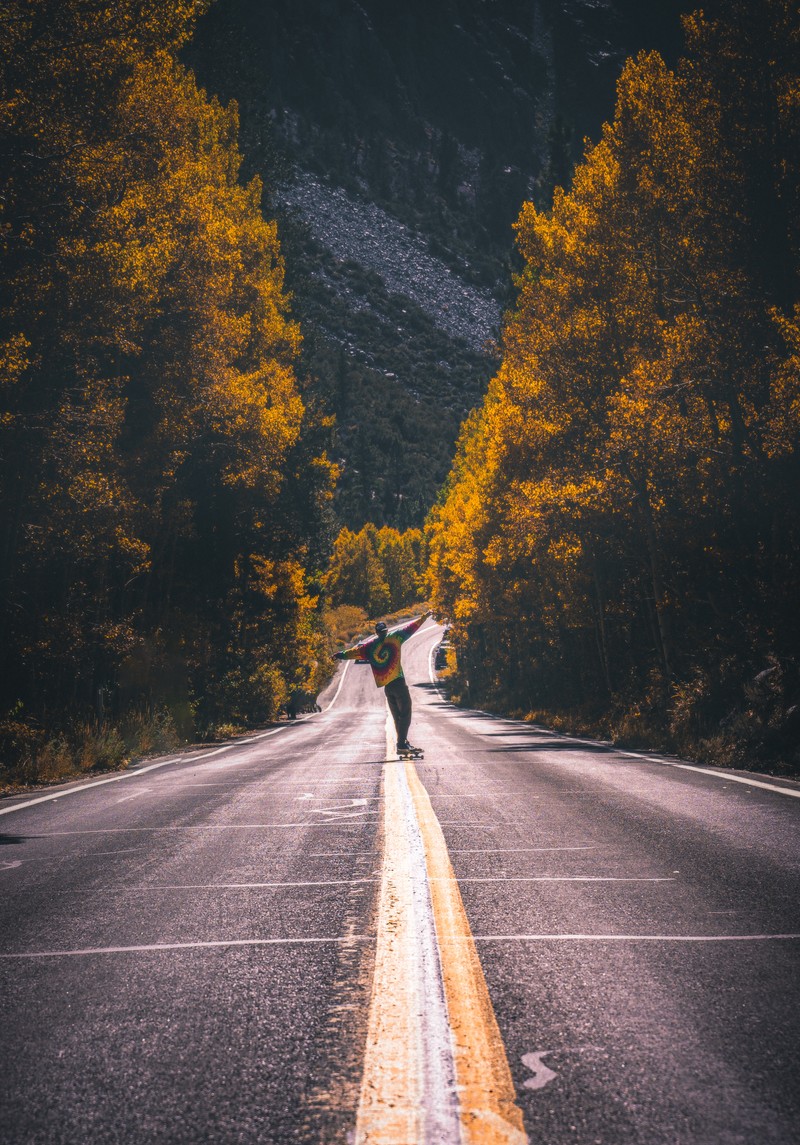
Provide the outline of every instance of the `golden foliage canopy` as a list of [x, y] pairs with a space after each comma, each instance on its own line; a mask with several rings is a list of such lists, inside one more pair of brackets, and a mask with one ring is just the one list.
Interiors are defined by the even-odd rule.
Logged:
[[[308, 670], [308, 595], [299, 575], [317, 535], [335, 471], [313, 444], [322, 428], [304, 407], [294, 374], [301, 335], [290, 315], [276, 225], [262, 217], [260, 181], [241, 183], [237, 109], [207, 96], [176, 58], [205, 2], [154, 0], [10, 0], [0, 24], [0, 247], [4, 284], [0, 323], [0, 382], [3, 444], [0, 495], [8, 528], [2, 577], [11, 612], [6, 642], [10, 658], [23, 657], [27, 675], [13, 684], [29, 704], [63, 705], [116, 682], [120, 662], [141, 644], [180, 652], [199, 696], [210, 697], [228, 659], [251, 658], [251, 676], [266, 662], [293, 680], [297, 661]], [[281, 613], [256, 612], [270, 576], [283, 603]]]
[[422, 532], [411, 528], [403, 532], [387, 526], [380, 528], [369, 522], [357, 533], [347, 528], [342, 529], [335, 542], [325, 581], [328, 597], [333, 606], [348, 604], [363, 608], [371, 617], [378, 617], [419, 600], [422, 583]]
[[435, 605], [455, 619], [462, 668], [472, 692], [530, 708], [612, 704], [621, 697], [657, 696], [663, 712], [675, 683], [697, 670], [719, 673], [725, 657], [754, 658], [759, 648], [796, 648], [795, 600], [798, 592], [798, 300], [800, 280], [800, 122], [796, 65], [800, 34], [796, 6], [785, 0], [736, 1], [729, 21], [710, 21], [698, 12], [687, 21], [687, 56], [673, 72], [655, 52], [628, 61], [619, 80], [615, 117], [578, 166], [570, 190], [557, 189], [549, 212], [524, 203], [515, 231], [524, 265], [517, 279], [518, 301], [505, 326], [502, 365], [481, 408], [465, 423], [449, 483], [426, 526]]

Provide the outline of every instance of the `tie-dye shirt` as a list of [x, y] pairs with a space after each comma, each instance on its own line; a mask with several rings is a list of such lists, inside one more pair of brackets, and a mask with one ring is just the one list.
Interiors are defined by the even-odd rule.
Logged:
[[389, 632], [385, 637], [374, 636], [345, 651], [342, 655], [344, 659], [352, 659], [362, 663], [370, 663], [377, 687], [384, 687], [394, 680], [404, 676], [401, 663], [401, 645], [419, 629], [429, 614], [426, 614]]

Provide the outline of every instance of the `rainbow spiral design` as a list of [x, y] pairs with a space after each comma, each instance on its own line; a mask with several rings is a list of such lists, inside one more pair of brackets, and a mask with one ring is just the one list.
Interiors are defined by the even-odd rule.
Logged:
[[342, 655], [345, 659], [354, 659], [362, 663], [369, 663], [372, 669], [375, 682], [378, 687], [383, 687], [404, 675], [401, 664], [401, 646], [423, 624], [429, 613], [422, 616], [401, 626], [381, 638], [377, 635], [345, 651]]
[[375, 681], [378, 687], [384, 687], [393, 680], [403, 675], [401, 663], [401, 646], [403, 641], [401, 633], [391, 633], [382, 640], [376, 638], [361, 647], [360, 651], [364, 660], [368, 661], [372, 669]]

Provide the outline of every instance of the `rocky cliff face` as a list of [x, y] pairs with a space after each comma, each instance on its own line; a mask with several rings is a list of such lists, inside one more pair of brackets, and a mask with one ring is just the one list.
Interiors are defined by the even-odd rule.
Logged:
[[[341, 188], [333, 187], [304, 172], [290, 182], [279, 186], [275, 194], [280, 204], [295, 210], [307, 224], [313, 238], [342, 263], [352, 262], [379, 275], [389, 293], [403, 296], [429, 315], [435, 326], [449, 338], [461, 341], [478, 353], [499, 336], [500, 308], [497, 298], [458, 277], [442, 260], [431, 255], [428, 242], [421, 233], [410, 228], [373, 202], [351, 196]], [[368, 297], [355, 291], [347, 291], [351, 308], [360, 312], [369, 312], [374, 308]], [[324, 281], [326, 276], [320, 271], [317, 276]]]
[[525, 197], [546, 206], [555, 183], [566, 183], [585, 134], [595, 135], [613, 107], [614, 82], [626, 55], [640, 47], [660, 47], [672, 55], [679, 40], [678, 13], [688, 5], [676, 0], [458, 0], [225, 0], [218, 0], [201, 24], [189, 58], [204, 84], [225, 98], [239, 101], [248, 171], [263, 174], [269, 193], [268, 209], [278, 215], [299, 317], [304, 325], [310, 389], [338, 416], [335, 447], [344, 469], [338, 508], [343, 521], [357, 526], [367, 519], [403, 525], [420, 521], [446, 474], [459, 421], [479, 397], [491, 373], [502, 309], [511, 300], [512, 224]]

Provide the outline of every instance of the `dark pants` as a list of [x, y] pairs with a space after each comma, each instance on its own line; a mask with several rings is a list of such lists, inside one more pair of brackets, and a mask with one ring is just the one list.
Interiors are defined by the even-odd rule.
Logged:
[[400, 677], [386, 685], [385, 692], [388, 705], [395, 724], [398, 743], [406, 742], [411, 721], [412, 706], [410, 693], [404, 678]]

